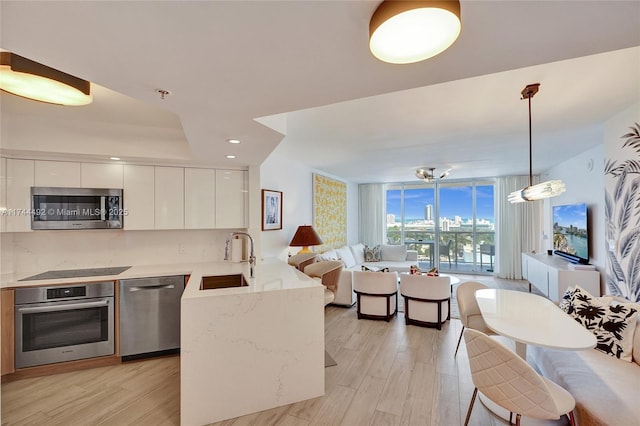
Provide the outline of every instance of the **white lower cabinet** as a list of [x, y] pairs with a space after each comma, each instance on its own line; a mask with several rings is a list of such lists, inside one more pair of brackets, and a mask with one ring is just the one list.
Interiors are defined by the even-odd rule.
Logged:
[[155, 228], [155, 166], [125, 165], [123, 169], [123, 194], [124, 200], [123, 207], [126, 213], [124, 217], [123, 225], [125, 230], [146, 230]]
[[155, 200], [154, 204], [155, 208], [155, 229], [184, 229], [184, 168], [170, 167], [155, 167]]
[[552, 301], [557, 301], [561, 300], [567, 288], [577, 285], [580, 286], [596, 297], [600, 296], [600, 272], [593, 270], [574, 270], [569, 268], [568, 261], [557, 256], [552, 256], [545, 254], [536, 254], [522, 253], [522, 264], [523, 271], [526, 271], [526, 278], [530, 284], [534, 286]]
[[247, 192], [247, 172], [239, 170], [216, 170], [215, 212], [216, 220], [216, 228], [244, 228], [247, 226], [246, 209], [248, 190]]
[[185, 185], [184, 189], [185, 199], [185, 229], [211, 229], [216, 227], [215, 199], [216, 191], [216, 170], [210, 169], [185, 168]]

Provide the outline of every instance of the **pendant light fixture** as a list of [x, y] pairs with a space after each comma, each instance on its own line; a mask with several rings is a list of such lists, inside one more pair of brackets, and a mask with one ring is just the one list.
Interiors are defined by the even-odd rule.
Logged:
[[556, 196], [566, 191], [565, 184], [560, 180], [553, 180], [533, 185], [532, 160], [532, 131], [531, 108], [531, 98], [538, 92], [540, 84], [535, 83], [526, 86], [521, 93], [523, 99], [528, 99], [529, 115], [529, 185], [521, 190], [515, 191], [509, 195], [508, 200], [512, 203], [517, 203], [529, 201], [533, 201]]
[[435, 167], [429, 167], [427, 168], [420, 168], [416, 170], [415, 175], [417, 178], [422, 180], [428, 183], [439, 179], [443, 179], [447, 177], [450, 173], [451, 169], [450, 168], [442, 172], [438, 175], [435, 174]]
[[0, 89], [7, 92], [26, 98], [52, 104], [74, 106], [86, 105], [92, 102], [92, 97], [90, 93], [90, 82], [65, 73], [20, 56], [10, 52], [0, 52]]
[[460, 11], [460, 1], [417, 1], [385, 0], [377, 8], [370, 21], [370, 49], [373, 55], [382, 61], [395, 64], [407, 64], [421, 61], [437, 55], [452, 45], [459, 35], [461, 30]]

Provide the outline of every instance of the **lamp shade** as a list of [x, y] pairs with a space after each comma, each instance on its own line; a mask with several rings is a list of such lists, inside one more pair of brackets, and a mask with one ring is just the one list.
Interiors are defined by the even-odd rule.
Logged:
[[300, 225], [297, 229], [289, 245], [293, 247], [304, 247], [299, 253], [309, 252], [308, 246], [320, 245], [324, 243], [311, 225]]
[[460, 2], [455, 0], [446, 1], [403, 1], [385, 0], [377, 8], [370, 21], [370, 50], [375, 57], [385, 62], [396, 64], [404, 64], [418, 62], [434, 56], [445, 50], [454, 43], [461, 31], [460, 10]]
[[51, 104], [75, 106], [86, 105], [92, 102], [92, 97], [90, 93], [90, 82], [81, 79], [33, 61], [10, 52], [0, 52], [0, 89], [7, 92], [26, 98]]

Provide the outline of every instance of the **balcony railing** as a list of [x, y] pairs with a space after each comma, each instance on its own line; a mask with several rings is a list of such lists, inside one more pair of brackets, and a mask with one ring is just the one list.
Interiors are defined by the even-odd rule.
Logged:
[[[441, 231], [438, 246], [440, 265], [440, 270], [478, 272], [493, 272], [493, 267], [495, 252], [495, 232], [480, 231], [475, 233], [476, 237], [476, 245], [473, 244], [473, 231]], [[431, 268], [436, 264], [434, 257], [436, 253], [435, 240], [435, 232], [427, 230], [404, 230], [404, 242], [408, 248], [418, 252], [418, 260], [421, 266]], [[387, 229], [387, 240], [389, 244], [402, 244], [402, 232], [398, 229]]]

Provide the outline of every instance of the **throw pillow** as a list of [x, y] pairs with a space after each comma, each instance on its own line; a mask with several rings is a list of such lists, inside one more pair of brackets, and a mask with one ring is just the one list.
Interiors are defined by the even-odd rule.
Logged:
[[609, 355], [628, 362], [632, 362], [633, 336], [639, 311], [637, 304], [629, 303], [610, 302], [611, 298], [596, 298], [577, 285], [574, 292], [573, 310], [571, 314], [576, 320], [595, 335], [597, 340], [596, 349]]
[[565, 292], [558, 307], [566, 313], [570, 315], [572, 314], [574, 310], [573, 306], [575, 291], [575, 287], [568, 287]]
[[406, 261], [407, 251], [407, 247], [404, 245], [394, 245], [384, 244], [380, 246], [381, 256], [381, 261]]
[[364, 265], [362, 265], [361, 269], [362, 271], [381, 272], [388, 272], [390, 271], [388, 267], [381, 268], [370, 266], [372, 267], [368, 267]]
[[380, 245], [377, 245], [373, 247], [368, 247], [370, 246], [366, 245], [364, 247], [364, 261], [367, 262], [376, 262], [381, 261], [381, 258]]
[[318, 256], [318, 260], [325, 261], [329, 261], [338, 260], [338, 256], [335, 250], [331, 249], [323, 253]]
[[360, 243], [353, 245], [350, 246], [350, 249], [357, 265], [364, 263], [364, 248], [365, 248], [364, 244]]
[[349, 247], [348, 246], [344, 246], [335, 250], [337, 254], [339, 259], [343, 261], [345, 265], [345, 268], [349, 268], [355, 266], [356, 262], [353, 256]]

